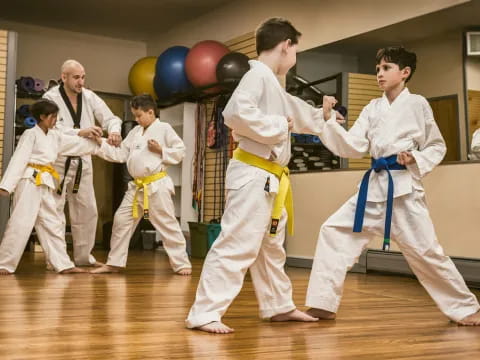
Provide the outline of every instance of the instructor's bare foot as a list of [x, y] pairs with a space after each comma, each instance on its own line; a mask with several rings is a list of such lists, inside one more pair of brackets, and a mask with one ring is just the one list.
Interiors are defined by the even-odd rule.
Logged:
[[178, 275], [187, 276], [192, 274], [192, 269], [190, 268], [184, 268], [179, 270], [175, 273]]
[[336, 313], [335, 313], [321, 309], [313, 308], [311, 308], [307, 310], [306, 313], [311, 316], [322, 320], [335, 320], [336, 316]]
[[297, 309], [296, 309], [289, 312], [273, 316], [270, 320], [273, 322], [296, 321], [305, 322], [313, 322], [318, 321], [318, 318], [312, 316]]
[[7, 269], [0, 268], [0, 275], [11, 275], [14, 273], [7, 270]]
[[468, 316], [457, 322], [459, 325], [468, 326], [480, 326], [480, 311], [477, 311], [477, 312], [473, 314]]
[[226, 325], [219, 321], [215, 321], [199, 327], [194, 328], [194, 329], [206, 332], [220, 334], [224, 334], [233, 333], [234, 329], [227, 326]]
[[116, 273], [120, 272], [122, 268], [114, 266], [108, 265], [103, 265], [99, 267], [98, 267], [95, 269], [90, 271], [90, 273], [94, 274], [107, 273]]
[[77, 267], [73, 267], [73, 268], [66, 269], [62, 271], [59, 272], [59, 274], [68, 274], [83, 273], [87, 273], [87, 271], [83, 269]]

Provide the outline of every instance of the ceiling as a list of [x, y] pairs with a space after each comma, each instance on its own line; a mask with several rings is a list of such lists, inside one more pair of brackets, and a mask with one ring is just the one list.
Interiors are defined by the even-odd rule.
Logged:
[[455, 30], [461, 31], [469, 27], [475, 27], [480, 28], [480, 0], [472, 0], [471, 2], [429, 14], [395, 24], [369, 32], [345, 39], [313, 49], [307, 50], [316, 52], [329, 53], [336, 53], [349, 55], [353, 55], [367, 51], [375, 51], [380, 47], [406, 44], [436, 36]]
[[82, 0], [78, 1], [44, 0], [37, 1], [27, 0], [11, 0], [1, 6], [0, 19], [10, 21], [71, 31], [139, 41], [147, 41], [153, 34], [157, 35], [167, 31], [173, 27], [196, 18], [228, 3], [234, 0]]

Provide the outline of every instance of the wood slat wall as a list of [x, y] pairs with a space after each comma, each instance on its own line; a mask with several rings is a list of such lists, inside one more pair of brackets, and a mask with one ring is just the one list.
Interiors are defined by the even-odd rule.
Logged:
[[8, 31], [0, 30], [0, 177], [2, 173], [3, 159], [4, 130], [5, 126], [4, 122], [5, 116], [5, 111], [6, 89], [6, 71], [7, 55], [7, 51]]
[[471, 142], [473, 133], [476, 129], [480, 128], [480, 91], [468, 90], [468, 110], [469, 132], [469, 138]]
[[[348, 98], [347, 106], [348, 112], [348, 128], [351, 128], [363, 109], [371, 100], [382, 96], [382, 91], [378, 88], [375, 74], [374, 75], [351, 73], [348, 74], [348, 92], [347, 90]], [[357, 169], [366, 169], [370, 168], [370, 157], [367, 156], [361, 159], [348, 159], [348, 168]]]
[[[217, 156], [217, 150], [211, 149], [207, 147], [205, 157], [205, 171], [204, 190], [203, 194], [204, 198], [204, 222], [208, 222], [219, 217], [219, 210], [222, 206], [221, 199], [218, 194], [218, 189], [215, 195], [215, 186], [217, 188], [223, 184], [225, 179], [215, 175], [215, 164]], [[251, 59], [256, 59], [257, 55], [255, 47], [255, 35], [253, 31], [225, 42], [225, 45], [232, 51], [242, 53], [246, 55]], [[211, 118], [213, 107], [213, 101], [207, 103], [207, 117], [206, 115], [207, 125]]]

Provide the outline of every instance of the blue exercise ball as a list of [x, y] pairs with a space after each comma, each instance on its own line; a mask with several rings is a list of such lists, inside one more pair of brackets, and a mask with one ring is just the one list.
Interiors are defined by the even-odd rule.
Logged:
[[159, 100], [166, 100], [171, 94], [163, 84], [156, 74], [153, 80], [153, 86], [156, 94]]
[[182, 46], [173, 46], [164, 51], [158, 58], [156, 64], [156, 72], [154, 80], [154, 86], [156, 90], [159, 89], [163, 96], [157, 92], [158, 98], [165, 97], [162, 90], [165, 90], [170, 95], [185, 92], [191, 88], [191, 85], [187, 77], [185, 70], [185, 60], [190, 48]]

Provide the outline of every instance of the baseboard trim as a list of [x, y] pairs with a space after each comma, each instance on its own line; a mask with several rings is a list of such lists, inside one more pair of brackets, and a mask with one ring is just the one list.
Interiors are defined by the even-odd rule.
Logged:
[[[364, 273], [372, 271], [401, 275], [414, 276], [404, 256], [399, 252], [387, 252], [376, 250], [367, 250], [360, 256], [359, 261], [349, 272]], [[469, 287], [480, 288], [480, 259], [476, 259], [460, 257], [450, 257], [459, 271], [464, 278]], [[313, 260], [308, 258], [288, 257], [286, 263], [288, 266], [304, 268], [311, 268]]]

